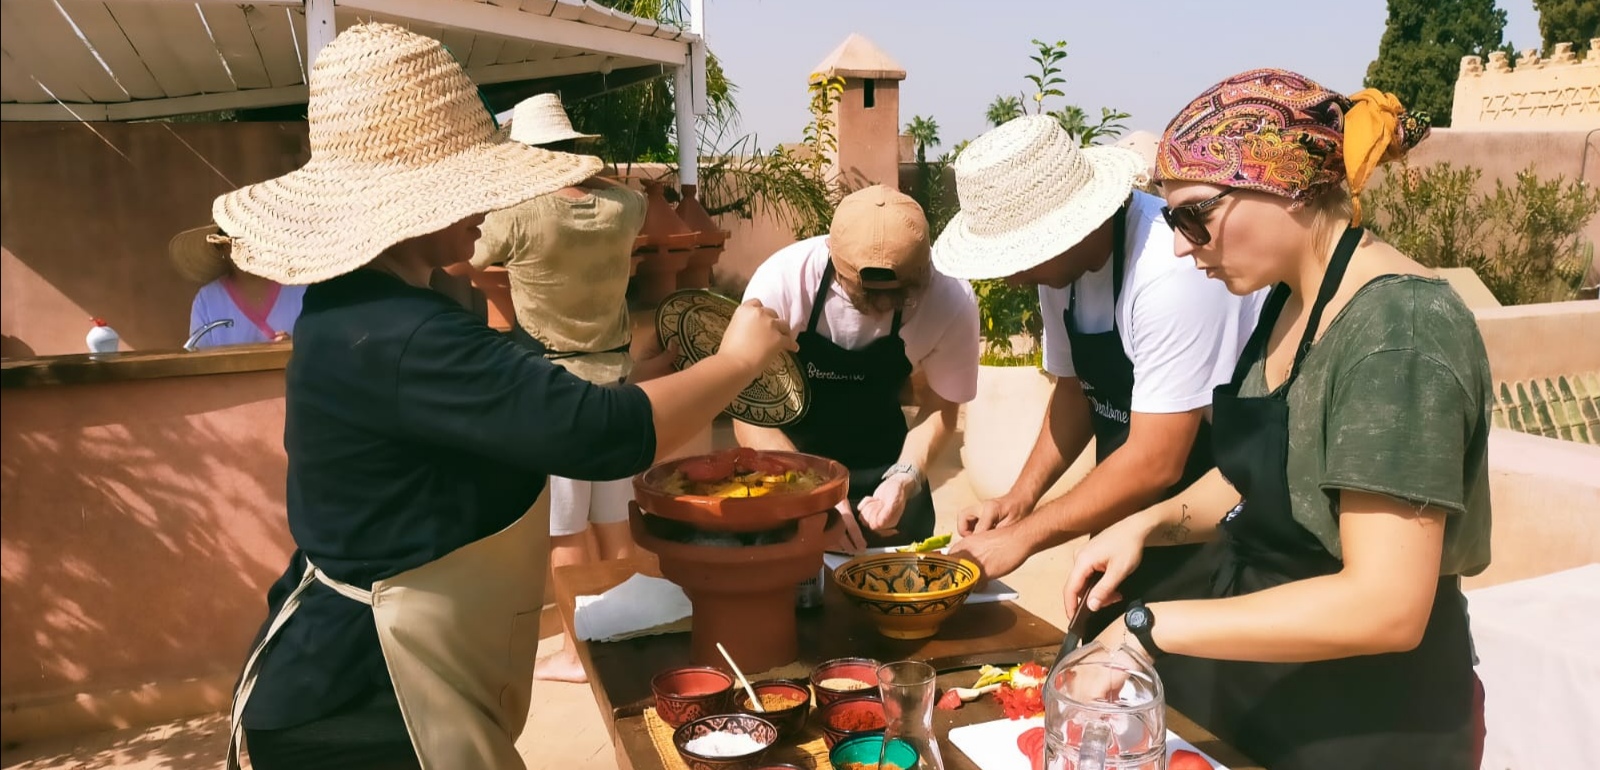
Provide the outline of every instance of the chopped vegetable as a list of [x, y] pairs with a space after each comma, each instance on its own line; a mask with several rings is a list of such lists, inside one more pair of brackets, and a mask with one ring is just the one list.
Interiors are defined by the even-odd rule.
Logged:
[[899, 552], [908, 553], [921, 553], [938, 551], [950, 545], [953, 538], [952, 533], [941, 534], [895, 549]]
[[1017, 745], [1022, 754], [1028, 758], [1032, 770], [1044, 770], [1045, 766], [1044, 757], [1044, 751], [1046, 740], [1045, 727], [1035, 727], [1021, 733], [1017, 739]]
[[956, 689], [949, 689], [941, 696], [936, 704], [936, 708], [943, 710], [954, 710], [958, 709], [963, 705], [963, 701]]

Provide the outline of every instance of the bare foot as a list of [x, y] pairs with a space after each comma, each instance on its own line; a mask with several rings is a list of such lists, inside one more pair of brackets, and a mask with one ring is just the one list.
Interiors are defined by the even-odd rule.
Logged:
[[588, 683], [588, 678], [577, 655], [569, 645], [537, 660], [533, 676], [536, 680], [575, 683]]

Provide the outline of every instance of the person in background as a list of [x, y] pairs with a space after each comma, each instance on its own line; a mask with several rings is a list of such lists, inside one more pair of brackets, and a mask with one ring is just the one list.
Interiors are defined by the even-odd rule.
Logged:
[[[594, 178], [487, 215], [471, 263], [476, 269], [502, 263], [508, 270], [517, 324], [539, 344], [547, 360], [594, 384], [610, 386], [639, 381], [670, 372], [671, 357], [657, 357], [655, 370], [635, 370], [630, 351], [630, 319], [626, 299], [634, 240], [644, 222], [646, 204], [643, 194], [605, 180]], [[626, 518], [633, 496], [631, 478], [591, 481], [552, 476], [549, 483], [551, 569], [634, 555], [635, 548]], [[564, 153], [599, 137], [575, 132], [557, 94], [540, 94], [516, 105], [509, 127], [511, 141]], [[542, 657], [535, 668], [535, 678], [571, 682], [588, 681], [570, 637], [561, 651]]]
[[[1118, 592], [1139, 598], [1101, 641], [1128, 645], [1154, 658], [1169, 704], [1266, 767], [1283, 770], [1353, 767], [1477, 769], [1482, 753], [1482, 689], [1473, 672], [1473, 650], [1460, 577], [1480, 573], [1490, 562], [1490, 500], [1487, 459], [1492, 378], [1475, 317], [1446, 281], [1363, 229], [1359, 194], [1379, 163], [1403, 156], [1428, 130], [1425, 117], [1407, 114], [1395, 96], [1369, 89], [1347, 98], [1293, 72], [1264, 68], [1229, 77], [1195, 98], [1168, 126], [1157, 157], [1177, 252], [1236, 295], [1272, 287], [1262, 317], [1231, 377], [1215, 394], [1213, 434], [1216, 459], [1238, 505], [1144, 511], [1100, 533], [1080, 552], [1064, 592], [1071, 608], [1094, 572], [1104, 576], [1088, 595], [1088, 607], [1104, 607]], [[1121, 582], [1150, 545], [1210, 541], [1184, 575], [1135, 595]]]
[[202, 285], [192, 302], [189, 329], [191, 335], [220, 320], [231, 320], [231, 326], [220, 326], [205, 332], [195, 343], [197, 348], [270, 342], [288, 339], [300, 311], [305, 287], [287, 286], [237, 269], [231, 257], [231, 239], [213, 224], [182, 231], [169, 240], [168, 253], [176, 269], [186, 279]]
[[[774, 309], [798, 334], [798, 356], [810, 395], [809, 409], [797, 423], [777, 429], [735, 421], [738, 444], [758, 449], [798, 451], [835, 459], [851, 471], [849, 498], [840, 507], [853, 548], [905, 544], [930, 537], [936, 516], [925, 470], [954, 434], [959, 406], [975, 397], [979, 354], [978, 310], [971, 286], [937, 272], [930, 263], [928, 226], [922, 208], [910, 197], [880, 185], [851, 193], [837, 206], [829, 234], [802, 241], [774, 253], [754, 274], [743, 297]], [[916, 393], [918, 411], [910, 428], [900, 404], [915, 371], [928, 383]]]
[[717, 353], [673, 375], [607, 388], [586, 382], [491, 328], [462, 305], [429, 287], [436, 269], [470, 260], [485, 214], [583, 182], [599, 170], [599, 159], [532, 148], [500, 137], [473, 81], [437, 40], [389, 24], [363, 23], [343, 31], [321, 50], [309, 74], [309, 162], [289, 174], [222, 195], [212, 204], [213, 219], [229, 233], [239, 269], [280, 282], [308, 285], [285, 378], [286, 519], [295, 547], [281, 576], [267, 591], [267, 613], [235, 689], [228, 767], [237, 769], [242, 738], [255, 770], [519, 769], [526, 766], [514, 743], [527, 721], [548, 556], [549, 512], [537, 505], [550, 473], [594, 481], [638, 473], [699, 432], [793, 342], [775, 314], [750, 302], [736, 310]]
[[[934, 245], [934, 264], [951, 275], [1037, 286], [1043, 323], [1043, 367], [1057, 380], [1031, 453], [1009, 493], [966, 510], [957, 524], [962, 538], [951, 550], [977, 560], [989, 576], [1007, 575], [1035, 553], [1102, 529], [1143, 508], [1177, 494], [1214, 469], [1208, 433], [1212, 387], [1225, 381], [1258, 315], [1259, 295], [1235, 296], [1194, 269], [1192, 260], [1172, 258], [1173, 232], [1161, 217], [1161, 199], [1134, 189], [1148, 167], [1139, 153], [1116, 147], [1082, 147], [1050, 116], [1029, 116], [1010, 121], [973, 141], [954, 164], [961, 209]], [[1096, 463], [1089, 475], [1060, 498], [1041, 503], [1041, 498], [1094, 438]], [[1132, 583], [1144, 585], [1168, 575], [1198, 549], [1184, 548], [1153, 552]], [[1088, 623], [1092, 634], [1118, 619], [1111, 609]]]

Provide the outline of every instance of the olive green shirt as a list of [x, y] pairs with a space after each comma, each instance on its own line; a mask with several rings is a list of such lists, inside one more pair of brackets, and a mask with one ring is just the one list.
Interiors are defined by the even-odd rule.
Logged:
[[[1329, 325], [1303, 361], [1299, 375], [1288, 389], [1289, 415], [1288, 481], [1293, 517], [1338, 558], [1343, 559], [1338, 519], [1340, 490], [1369, 491], [1447, 512], [1441, 575], [1475, 575], [1489, 565], [1491, 521], [1487, 458], [1491, 382], [1487, 356], [1474, 316], [1445, 281], [1412, 276], [1383, 276], [1362, 287]], [[1264, 361], [1256, 359], [1241, 386], [1241, 396], [1265, 395]]]

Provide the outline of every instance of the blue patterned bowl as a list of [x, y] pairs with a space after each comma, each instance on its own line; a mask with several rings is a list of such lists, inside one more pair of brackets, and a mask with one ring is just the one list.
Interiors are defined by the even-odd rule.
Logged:
[[853, 602], [870, 616], [882, 635], [897, 639], [921, 639], [933, 636], [943, 622], [963, 604], [977, 583], [980, 573], [979, 565], [969, 560], [937, 553], [885, 553], [858, 556], [840, 566], [834, 573], [835, 583]]

